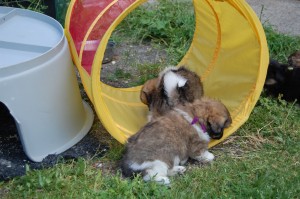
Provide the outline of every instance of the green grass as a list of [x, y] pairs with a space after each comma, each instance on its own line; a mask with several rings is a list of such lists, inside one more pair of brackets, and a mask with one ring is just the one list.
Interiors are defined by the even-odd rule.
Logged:
[[134, 86], [143, 85], [147, 80], [152, 79], [157, 77], [158, 73], [162, 70], [162, 66], [158, 63], [145, 63], [143, 64], [137, 64], [138, 74], [138, 80], [128, 85], [130, 86]]
[[125, 39], [129, 39], [133, 42], [152, 42], [158, 44], [159, 46], [167, 51], [170, 58], [170, 64], [177, 64], [181, 59], [190, 46], [194, 30], [194, 19], [193, 6], [191, 1], [172, 1], [171, 3], [167, 0], [159, 0], [159, 5], [150, 5], [140, 6], [128, 15], [116, 29], [112, 36], [113, 39], [117, 41], [121, 41]]
[[117, 68], [112, 74], [108, 75], [107, 79], [110, 81], [116, 81], [122, 79], [128, 79], [132, 77], [133, 76], [129, 73], [124, 71], [123, 69]]
[[[260, 98], [249, 119], [238, 131], [223, 142], [210, 150], [218, 157], [212, 164], [201, 165], [194, 163], [189, 163], [187, 172], [182, 176], [171, 177], [172, 184], [170, 188], [152, 183], [144, 183], [140, 176], [133, 179], [122, 179], [118, 169], [118, 161], [122, 156], [123, 146], [116, 141], [104, 130], [99, 131], [106, 143], [110, 146], [110, 150], [101, 158], [82, 159], [70, 161], [63, 161], [51, 168], [36, 171], [28, 169], [27, 174], [21, 177], [17, 177], [7, 182], [0, 182], [0, 198], [188, 198], [283, 198], [299, 198], [300, 192], [300, 175], [299, 171], [300, 161], [300, 107], [294, 103], [288, 103], [280, 98], [271, 98], [263, 95]], [[172, 60], [178, 60], [184, 54], [187, 44], [181, 45], [171, 35], [176, 27], [171, 26], [174, 22], [164, 22], [157, 27], [150, 21], [146, 23], [138, 24], [138, 19], [145, 17], [156, 17], [153, 10], [137, 10], [136, 17], [133, 22], [127, 23], [134, 25], [129, 29], [136, 30], [128, 34], [138, 34], [132, 36], [139, 41], [150, 40], [163, 48], [168, 46]], [[265, 28], [271, 56], [284, 62], [289, 54], [296, 49], [300, 49], [300, 38], [277, 33], [271, 26], [266, 24]], [[152, 78], [153, 73], [160, 69], [158, 65], [146, 65], [139, 65], [141, 71], [147, 70], [143, 79]], [[184, 31], [178, 35], [184, 35], [184, 41], [190, 41], [190, 30], [178, 28], [177, 32]], [[121, 78], [127, 75], [120, 71], [114, 76]], [[157, 19], [167, 20], [159, 17], [165, 14], [158, 9]], [[166, 7], [160, 9], [170, 9], [170, 5], [166, 1], [162, 1]], [[174, 11], [170, 21], [177, 20]], [[120, 37], [128, 37], [124, 31]], [[173, 13], [170, 11], [164, 10], [165, 13]], [[158, 28], [160, 33], [156, 32]]]
[[297, 50], [299, 50], [300, 48], [300, 36], [296, 37], [292, 37], [287, 35], [278, 33], [271, 25], [266, 24], [265, 23], [264, 28], [266, 35], [270, 53], [270, 57], [275, 59], [283, 63], [287, 63], [287, 57]]

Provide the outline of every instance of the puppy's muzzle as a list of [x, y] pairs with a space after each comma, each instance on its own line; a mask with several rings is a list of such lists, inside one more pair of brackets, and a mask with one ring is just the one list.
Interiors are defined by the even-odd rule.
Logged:
[[209, 123], [208, 122], [208, 127], [207, 131], [209, 135], [212, 139], [220, 139], [224, 136], [223, 135], [224, 128], [220, 127], [215, 128]]
[[209, 136], [213, 139], [221, 139], [223, 136], [223, 130], [220, 132], [212, 132], [214, 131], [209, 132]]

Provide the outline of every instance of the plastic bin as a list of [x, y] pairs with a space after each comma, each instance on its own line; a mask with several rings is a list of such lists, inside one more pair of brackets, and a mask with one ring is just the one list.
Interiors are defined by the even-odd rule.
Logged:
[[27, 10], [15, 8], [4, 7], [0, 7], [0, 101], [4, 103], [10, 111], [15, 120], [19, 135], [25, 152], [32, 161], [41, 162], [48, 154], [58, 154], [68, 149], [82, 139], [88, 132], [93, 122], [93, 113], [88, 104], [82, 101], [67, 41], [64, 34], [64, 30], [60, 24], [52, 18], [42, 14]]

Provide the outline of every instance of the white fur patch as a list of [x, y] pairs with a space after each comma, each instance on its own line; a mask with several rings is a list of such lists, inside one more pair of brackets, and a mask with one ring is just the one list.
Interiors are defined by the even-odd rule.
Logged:
[[188, 80], [183, 77], [174, 73], [175, 72], [169, 71], [164, 76], [164, 86], [166, 93], [169, 96], [167, 97], [171, 97], [171, 93], [178, 87], [176, 86], [180, 87], [184, 86]]
[[202, 156], [206, 159], [206, 160], [211, 161], [213, 160], [215, 156], [211, 153], [207, 151], [206, 150]]
[[154, 161], [149, 162], [151, 161], [144, 162], [141, 164], [136, 163], [132, 163], [130, 166], [130, 168], [136, 171], [143, 170], [147, 171], [146, 172], [146, 175], [142, 178], [146, 181], [148, 181], [153, 180], [161, 184], [168, 185], [170, 184], [170, 181], [168, 177], [168, 169], [169, 171], [167, 164], [162, 161], [158, 160], [156, 160]]
[[180, 160], [179, 156], [175, 156], [174, 160], [174, 164], [173, 162], [174, 166], [178, 166], [180, 162]]
[[136, 171], [140, 170], [144, 170], [149, 168], [156, 167], [162, 165], [163, 165], [163, 166], [167, 164], [159, 160], [154, 160], [156, 161], [148, 161], [144, 162], [141, 164], [135, 163], [135, 162], [130, 165], [130, 167], [131, 169]]
[[[193, 125], [192, 125], [195, 130], [197, 131], [198, 135], [202, 141], [203, 140], [204, 140], [208, 142], [210, 141], [210, 138], [207, 132], [204, 132], [200, 126], [195, 124]], [[188, 113], [180, 109], [176, 108], [174, 109], [180, 114], [191, 124], [193, 120], [192, 116], [191, 118], [190, 115]]]
[[201, 154], [202, 155], [196, 157], [195, 159], [201, 162], [211, 162], [214, 158], [215, 156], [211, 153], [207, 151], [205, 151], [205, 152]]

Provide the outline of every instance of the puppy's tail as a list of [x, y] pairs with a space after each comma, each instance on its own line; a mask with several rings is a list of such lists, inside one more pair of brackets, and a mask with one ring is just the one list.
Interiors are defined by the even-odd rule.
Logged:
[[125, 154], [120, 163], [120, 167], [122, 172], [122, 175], [125, 177], [133, 178], [136, 174], [138, 174], [142, 172], [142, 170], [138, 171], [140, 170], [133, 170], [131, 167], [132, 163], [129, 159], [128, 157], [127, 159], [127, 154], [125, 151]]

